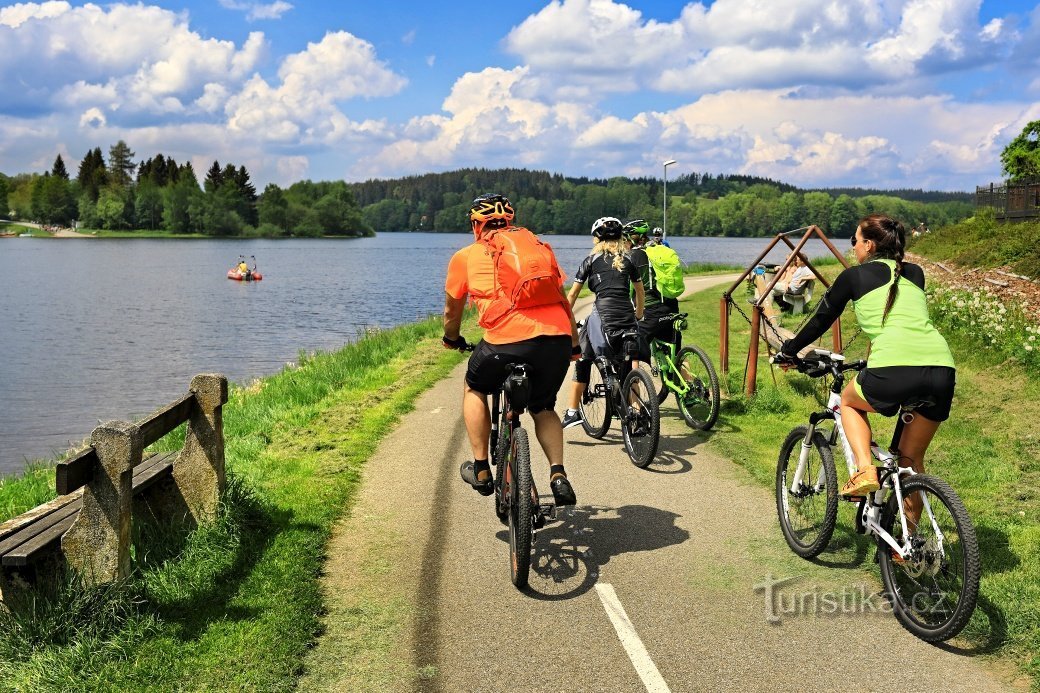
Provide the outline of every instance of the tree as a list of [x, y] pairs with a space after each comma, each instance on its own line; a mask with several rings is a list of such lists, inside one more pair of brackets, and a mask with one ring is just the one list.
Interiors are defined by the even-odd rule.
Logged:
[[9, 217], [8, 200], [8, 192], [9, 190], [7, 177], [0, 174], [0, 217], [5, 218]]
[[271, 183], [266, 186], [257, 204], [258, 212], [258, 218], [260, 225], [269, 224], [277, 228], [284, 233], [289, 229], [288, 214], [289, 204], [282, 189], [275, 184]]
[[1007, 145], [1001, 154], [1002, 171], [1013, 183], [1040, 177], [1040, 120], [1035, 120], [1028, 123], [1020, 134]]
[[837, 237], [851, 237], [855, 232], [859, 216], [859, 210], [855, 201], [848, 194], [842, 194], [833, 203], [830, 216], [830, 235]]
[[826, 232], [830, 227], [830, 215], [833, 201], [830, 195], [825, 192], [806, 192], [803, 197], [803, 201], [805, 208], [806, 217], [805, 222], [810, 225], [816, 225]]
[[135, 203], [135, 219], [137, 228], [158, 229], [163, 219], [163, 196], [161, 190], [150, 179], [146, 178], [137, 187]]
[[218, 161], [215, 160], [212, 165], [208, 170], [203, 186], [206, 193], [212, 193], [220, 189], [224, 181], [223, 173]]
[[794, 192], [787, 192], [782, 194], [776, 202], [774, 210], [774, 221], [778, 231], [786, 231], [795, 229], [805, 225], [805, 209], [803, 205], [801, 195]]
[[111, 188], [106, 188], [100, 192], [96, 208], [96, 212], [101, 226], [106, 229], [113, 229], [126, 228], [125, 217], [125, 203], [118, 191]]
[[60, 178], [65, 181], [69, 181], [69, 175], [67, 172], [65, 164], [60, 154], [58, 154], [54, 162], [51, 173], [52, 176]]
[[133, 158], [135, 154], [124, 140], [120, 140], [110, 148], [108, 170], [110, 182], [118, 187], [126, 187], [130, 185], [135, 168]]
[[106, 185], [108, 181], [106, 165], [99, 146], [86, 154], [80, 164], [78, 170], [77, 181], [82, 191], [90, 196], [92, 202], [96, 202], [98, 198], [100, 189]]
[[198, 201], [203, 195], [194, 176], [194, 172], [189, 169], [180, 175], [175, 183], [164, 189], [163, 198], [163, 225], [166, 230], [175, 233], [188, 233], [193, 230], [192, 217], [192, 210], [193, 204], [197, 209], [199, 205]]

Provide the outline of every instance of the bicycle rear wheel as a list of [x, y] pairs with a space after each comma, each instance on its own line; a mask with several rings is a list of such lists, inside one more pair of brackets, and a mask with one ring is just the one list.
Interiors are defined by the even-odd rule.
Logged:
[[698, 346], [686, 346], [678, 352], [676, 364], [677, 376], [687, 384], [688, 390], [685, 394], [676, 396], [680, 412], [688, 426], [700, 430], [709, 430], [718, 419], [720, 407], [720, 394], [718, 377], [710, 359]]
[[645, 371], [635, 368], [627, 376], [621, 390], [622, 402], [628, 409], [628, 415], [621, 421], [624, 444], [633, 464], [641, 468], [647, 467], [653, 460], [658, 447], [660, 432], [660, 412], [657, 394], [653, 381]]
[[508, 524], [509, 508], [508, 498], [504, 490], [505, 486], [506, 469], [509, 460], [510, 442], [510, 436], [504, 435], [504, 431], [500, 431], [497, 440], [496, 450], [492, 451], [495, 464], [495, 510], [497, 518], [504, 524]]
[[804, 474], [797, 488], [792, 490], [793, 477], [798, 466], [802, 445], [808, 430], [808, 426], [799, 426], [791, 431], [782, 445], [777, 464], [775, 488], [777, 512], [784, 537], [792, 551], [804, 558], [812, 558], [818, 555], [827, 547], [836, 525], [838, 498], [837, 480], [833, 457], [829, 444], [821, 433], [815, 431], [808, 454]]
[[587, 435], [600, 440], [609, 429], [612, 416], [609, 400], [610, 394], [606, 386], [606, 378], [603, 372], [603, 367], [597, 363], [591, 369], [589, 383], [579, 405], [582, 416], [582, 425]]
[[[945, 480], [925, 474], [917, 474], [902, 480], [904, 499], [917, 492], [926, 499], [932, 513], [923, 508], [916, 531], [908, 526], [913, 553], [905, 560], [897, 559], [888, 545], [879, 541], [878, 556], [883, 581], [897, 620], [909, 631], [926, 642], [946, 641], [958, 634], [968, 622], [977, 603], [980, 571], [977, 536], [964, 504]], [[881, 524], [900, 545], [906, 545], [894, 492], [886, 504]]]
[[533, 532], [533, 520], [532, 479], [530, 467], [530, 449], [526, 430], [518, 427], [514, 429], [512, 439], [512, 453], [507, 474], [509, 483], [509, 534], [511, 577], [513, 583], [519, 590], [527, 586], [531, 559]]

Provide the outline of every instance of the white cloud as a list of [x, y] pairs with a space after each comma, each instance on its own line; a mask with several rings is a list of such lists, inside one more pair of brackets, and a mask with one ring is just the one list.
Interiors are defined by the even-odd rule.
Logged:
[[426, 57], [426, 63], [429, 67], [433, 67], [435, 63], [436, 59], [436, 55], [432, 54]]
[[283, 0], [278, 0], [270, 3], [248, 2], [243, 2], [235, 0], [219, 0], [221, 6], [228, 9], [247, 12], [246, 16], [248, 21], [252, 21], [260, 19], [280, 19], [283, 14], [289, 10], [293, 9], [293, 5]]
[[104, 127], [107, 123], [104, 113], [95, 106], [86, 110], [80, 117], [79, 124], [81, 128], [93, 128]]
[[117, 111], [124, 115], [140, 113], [164, 114], [185, 112], [185, 105], [199, 98], [206, 83], [235, 85], [256, 68], [267, 50], [263, 34], [254, 31], [239, 49], [233, 42], [203, 37], [189, 27], [187, 16], [153, 6], [116, 4], [104, 8], [91, 4], [73, 8], [64, 2], [39, 5], [18, 5], [1, 9], [0, 34], [0, 88], [5, 94], [2, 112], [15, 113], [38, 110], [45, 104], [59, 110], [68, 105], [90, 105], [105, 110], [111, 121]]
[[401, 42], [405, 45], [410, 45], [414, 43], [417, 33], [414, 28], [406, 33], [401, 37]]
[[909, 90], [917, 78], [963, 67], [976, 67], [992, 62], [1019, 39], [999, 17], [980, 27], [979, 0], [731, 0], [687, 4], [674, 22], [663, 22], [644, 18], [640, 12], [613, 0], [555, 0], [512, 30], [502, 44], [530, 68], [528, 93], [573, 97], [652, 89], [669, 92], [704, 93], [719, 89], [794, 87], [804, 85], [878, 86], [890, 91], [901, 82]]
[[310, 43], [305, 51], [290, 55], [284, 59], [278, 73], [281, 83], [274, 87], [259, 75], [254, 75], [239, 92], [228, 100], [225, 109], [230, 130], [273, 142], [298, 143], [319, 141], [329, 143], [350, 135], [357, 130], [378, 130], [376, 126], [351, 124], [338, 109], [337, 102], [360, 97], [367, 98], [392, 95], [404, 87], [406, 81], [377, 59], [373, 45], [346, 32], [329, 32], [319, 43]]

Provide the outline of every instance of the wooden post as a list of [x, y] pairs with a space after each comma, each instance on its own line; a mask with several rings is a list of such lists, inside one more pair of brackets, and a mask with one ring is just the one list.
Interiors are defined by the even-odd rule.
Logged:
[[751, 333], [750, 337], [747, 376], [745, 386], [745, 393], [747, 397], [751, 397], [755, 392], [757, 380], [757, 365], [759, 353], [760, 330], [760, 326], [762, 319], [762, 308], [757, 304], [753, 306], [752, 315]]
[[725, 295], [720, 300], [720, 366], [724, 374], [728, 374], [729, 370], [729, 329], [728, 325], [729, 303], [729, 298]]
[[174, 465], [173, 477], [193, 524], [197, 525], [215, 519], [220, 498], [226, 485], [223, 432], [222, 427], [222, 406], [228, 400], [228, 384], [225, 376], [217, 374], [200, 374], [192, 379], [190, 389], [195, 398], [187, 428], [184, 447]]
[[83, 575], [84, 579], [90, 583], [111, 582], [125, 578], [129, 574], [132, 485], [132, 468], [141, 462], [142, 450], [140, 431], [137, 426], [123, 421], [111, 421], [95, 428], [91, 435], [91, 445], [97, 453], [99, 463], [82, 496], [82, 507], [71, 527], [61, 538], [61, 547], [69, 565]]

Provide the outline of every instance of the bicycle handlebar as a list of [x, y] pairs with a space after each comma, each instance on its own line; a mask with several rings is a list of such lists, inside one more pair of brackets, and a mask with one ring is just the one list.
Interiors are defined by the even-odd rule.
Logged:
[[842, 357], [820, 349], [816, 349], [805, 358], [779, 353], [775, 354], [770, 360], [773, 364], [794, 366], [800, 372], [814, 378], [821, 377], [830, 373], [836, 375], [849, 371], [856, 371], [863, 370], [868, 363], [864, 360], [845, 362]]

